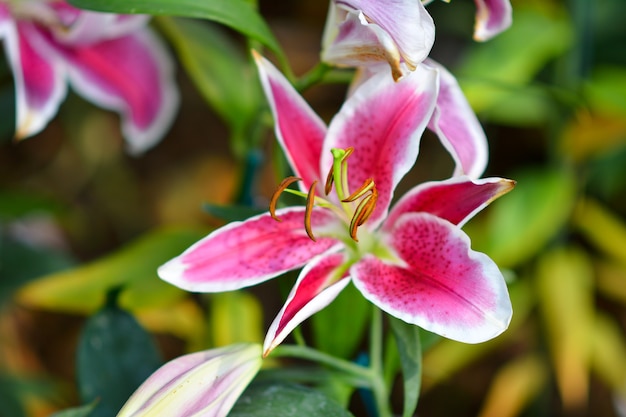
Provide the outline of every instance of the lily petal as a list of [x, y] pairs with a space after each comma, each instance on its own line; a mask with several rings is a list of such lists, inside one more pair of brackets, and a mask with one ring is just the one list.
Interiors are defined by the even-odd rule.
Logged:
[[403, 196], [393, 207], [383, 226], [383, 230], [389, 231], [393, 228], [401, 215], [408, 213], [426, 212], [435, 215], [461, 227], [476, 214], [497, 198], [512, 190], [515, 185], [515, 181], [499, 178], [489, 178], [477, 180], [472, 180], [467, 177], [454, 177], [447, 180], [423, 183], [415, 187]]
[[303, 179], [299, 184], [302, 191], [307, 191], [315, 180], [322, 178], [319, 162], [326, 130], [326, 125], [280, 72], [268, 61], [256, 53], [253, 53], [259, 70], [261, 82], [272, 111], [275, 123], [275, 130], [277, 138], [283, 149], [288, 160], [296, 175]]
[[65, 25], [51, 28], [54, 34], [56, 41], [66, 44], [77, 45], [87, 45], [127, 35], [143, 28], [148, 22], [151, 16], [145, 15], [123, 15], [107, 13], [93, 12], [77, 9], [66, 3], [57, 1], [50, 3], [50, 7], [53, 7], [56, 13], [62, 20]]
[[4, 34], [4, 44], [9, 63], [13, 71], [16, 93], [16, 138], [19, 139], [31, 136], [41, 131], [54, 116], [67, 91], [62, 64], [50, 53], [46, 39], [40, 29], [30, 22], [22, 22], [15, 24], [5, 21], [3, 30]]
[[82, 95], [100, 106], [118, 111], [122, 116], [122, 129], [131, 152], [140, 153], [154, 145], [165, 133], [173, 121], [179, 100], [178, 93], [173, 82], [173, 64], [163, 45], [149, 30], [145, 29], [129, 35], [93, 44], [70, 47], [59, 43], [54, 44], [55, 49], [68, 65], [68, 74], [73, 87]]
[[[326, 237], [319, 237], [316, 241], [312, 241], [305, 232], [304, 223], [305, 210], [302, 206], [277, 210], [276, 215], [282, 220], [278, 223], [268, 212], [241, 222], [234, 222], [217, 230], [193, 245], [182, 254], [166, 263], [158, 269], [158, 274], [162, 279], [188, 291], [205, 292], [218, 292], [234, 290], [260, 283], [285, 272], [302, 266], [315, 256], [340, 247], [338, 240]], [[317, 231], [336, 227], [336, 218], [328, 209], [313, 209], [311, 220], [312, 228]]]
[[479, 178], [487, 166], [488, 156], [488, 148], [486, 136], [475, 114], [464, 95], [454, 76], [441, 65], [428, 58], [424, 63], [440, 72], [440, 84], [436, 107], [432, 118], [429, 123], [428, 127], [437, 134], [442, 143], [452, 156], [456, 164], [455, 175], [467, 175], [473, 178]]
[[417, 213], [403, 215], [396, 224], [389, 242], [407, 265], [390, 264], [369, 255], [352, 267], [350, 272], [355, 285], [366, 298], [383, 310], [396, 317], [448, 338], [467, 343], [479, 343], [495, 337], [507, 328], [512, 315], [512, 309], [504, 279], [494, 262], [484, 254], [470, 250], [470, 240], [459, 228], [444, 220], [427, 213]]
[[345, 263], [345, 253], [334, 253], [319, 257], [308, 263], [303, 269], [285, 304], [268, 330], [264, 344], [263, 356], [267, 356], [271, 350], [280, 344], [295, 327], [314, 314], [330, 304], [349, 283], [349, 278], [346, 273], [341, 271], [341, 265]]
[[387, 60], [392, 69], [393, 78], [397, 80], [404, 74], [400, 65], [401, 59], [412, 72], [422, 60], [428, 56], [434, 42], [434, 22], [420, 1], [406, 0], [398, 0], [383, 2], [372, 0], [336, 0], [331, 3], [323, 37], [322, 60], [333, 64], [349, 66], [361, 66]]
[[509, 0], [474, 0], [477, 8], [476, 21], [474, 35], [474, 39], [478, 41], [486, 41], [508, 28], [512, 22], [512, 8]]
[[378, 72], [361, 84], [346, 101], [340, 111], [331, 122], [322, 154], [322, 166], [330, 167], [333, 163], [330, 149], [354, 147], [354, 151], [348, 159], [349, 181], [350, 191], [357, 190], [368, 178], [372, 178], [378, 191], [378, 200], [374, 211], [367, 224], [373, 228], [385, 217], [396, 185], [415, 163], [418, 155], [421, 136], [434, 109], [438, 86], [437, 71], [420, 65], [417, 69], [395, 84], [386, 73]]
[[237, 344], [220, 348], [198, 352], [179, 357], [162, 366], [145, 381], [130, 398], [116, 417], [142, 417], [155, 416], [184, 417], [194, 416], [217, 417], [225, 417], [260, 368], [262, 363], [260, 346], [256, 344]]

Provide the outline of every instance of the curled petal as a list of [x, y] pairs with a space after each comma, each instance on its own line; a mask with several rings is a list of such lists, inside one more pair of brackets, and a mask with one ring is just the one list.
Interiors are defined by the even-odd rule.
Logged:
[[225, 417], [246, 387], [260, 369], [262, 360], [260, 346], [256, 344], [238, 344], [185, 355], [168, 362], [149, 377], [130, 398], [116, 417], [145, 417], [152, 416], [185, 417], [201, 415], [207, 417]]
[[[314, 242], [307, 236], [304, 226], [304, 207], [277, 209], [276, 214], [282, 222], [275, 221], [268, 212], [241, 222], [233, 222], [215, 231], [189, 248], [184, 253], [168, 262], [159, 268], [158, 273], [162, 279], [188, 291], [207, 292], [217, 292], [233, 290], [257, 284], [285, 272], [302, 266], [315, 256], [336, 248], [340, 244], [334, 238], [320, 237]], [[322, 230], [335, 225], [336, 217], [328, 210], [317, 208], [312, 211], [311, 222], [313, 229]]]
[[475, 114], [464, 95], [454, 76], [438, 63], [428, 59], [425, 64], [438, 70], [440, 75], [440, 84], [436, 107], [428, 127], [436, 133], [444, 146], [452, 156], [456, 164], [455, 175], [467, 175], [473, 178], [479, 178], [486, 168], [488, 157], [488, 148], [486, 136]]
[[73, 87], [82, 95], [100, 106], [118, 111], [122, 116], [122, 129], [129, 145], [130, 151], [136, 153], [143, 152], [160, 140], [173, 121], [178, 105], [178, 93], [173, 81], [173, 64], [163, 45], [148, 29], [136, 31], [132, 34], [88, 45], [69, 46], [58, 43], [54, 45], [57, 54], [64, 60], [68, 67], [68, 74]]
[[54, 7], [57, 14], [64, 22], [63, 27], [51, 27], [56, 41], [66, 44], [77, 45], [86, 45], [124, 36], [132, 33], [143, 28], [151, 17], [147, 15], [122, 15], [107, 13], [93, 12], [77, 9], [64, 2], [53, 2], [50, 7]]
[[393, 207], [383, 226], [385, 231], [391, 230], [402, 214], [409, 213], [426, 212], [444, 219], [456, 225], [461, 226], [493, 201], [513, 189], [515, 181], [499, 178], [489, 178], [477, 180], [472, 180], [467, 177], [454, 177], [444, 181], [435, 181], [421, 184], [406, 193]]
[[14, 75], [16, 94], [16, 138], [20, 139], [31, 136], [41, 131], [54, 116], [67, 91], [62, 63], [55, 58], [43, 32], [33, 24], [29, 22], [16, 23], [5, 21], [3, 25], [5, 51]]
[[262, 85], [271, 108], [275, 123], [275, 130], [277, 138], [283, 149], [288, 160], [296, 175], [301, 178], [300, 189], [305, 192], [309, 190], [315, 180], [322, 178], [319, 164], [323, 141], [326, 134], [326, 125], [298, 93], [284, 76], [268, 61], [259, 55], [254, 53]]
[[396, 83], [385, 73], [379, 72], [373, 75], [355, 89], [330, 124], [322, 156], [322, 166], [332, 166], [331, 148], [345, 149], [353, 146], [354, 150], [348, 161], [349, 192], [357, 191], [370, 177], [376, 185], [378, 196], [375, 209], [367, 224], [374, 228], [386, 215], [396, 185], [415, 163], [419, 150], [421, 136], [434, 109], [438, 86], [438, 76], [435, 70], [420, 65], [417, 69]]
[[270, 327], [265, 339], [263, 351], [265, 356], [283, 341], [292, 330], [306, 319], [330, 304], [346, 286], [349, 282], [347, 275], [341, 268], [345, 261], [345, 253], [335, 253], [322, 256], [309, 262], [302, 271], [285, 304]]
[[390, 244], [403, 261], [404, 265], [390, 264], [369, 255], [353, 266], [350, 271], [355, 285], [366, 298], [383, 310], [396, 317], [448, 338], [467, 343], [478, 343], [494, 338], [507, 328], [512, 315], [512, 309], [506, 286], [502, 275], [493, 261], [485, 255], [471, 250], [469, 239], [459, 228], [446, 221], [426, 213], [403, 215], [396, 224], [389, 239]]
[[415, 69], [423, 59], [427, 58], [434, 41], [434, 27], [433, 20], [420, 2], [411, 0], [395, 0], [383, 2], [372, 0], [336, 0], [331, 3], [323, 38], [322, 60], [338, 65], [361, 66], [387, 61], [391, 65], [393, 77], [396, 81], [402, 76], [404, 71], [400, 64], [402, 60], [411, 71]]
[[495, 36], [509, 27], [512, 21], [512, 8], [509, 0], [474, 0], [477, 8], [476, 21], [474, 35], [474, 39], [480, 41], [485, 41]]

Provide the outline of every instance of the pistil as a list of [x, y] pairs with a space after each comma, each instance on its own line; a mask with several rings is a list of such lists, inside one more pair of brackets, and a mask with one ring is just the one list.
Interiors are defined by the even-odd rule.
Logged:
[[[312, 211], [316, 204], [330, 209], [336, 212], [342, 217], [344, 212], [350, 220], [349, 229], [350, 236], [354, 241], [358, 242], [357, 234], [358, 228], [366, 222], [374, 211], [378, 197], [378, 193], [373, 179], [369, 178], [353, 193], [349, 193], [347, 159], [355, 149], [351, 147], [344, 149], [332, 148], [333, 164], [326, 179], [324, 190], [326, 195], [330, 193], [334, 184], [336, 194], [342, 207], [340, 208], [326, 200], [315, 195], [316, 188], [318, 181], [314, 181], [306, 195], [305, 217], [304, 221], [305, 231], [311, 240], [316, 241], [312, 228]], [[284, 179], [279, 185], [270, 200], [269, 209], [271, 217], [278, 221], [282, 221], [275, 215], [278, 198], [285, 191], [304, 197], [305, 193], [287, 188], [302, 178], [291, 176]], [[353, 203], [360, 199], [355, 209]]]

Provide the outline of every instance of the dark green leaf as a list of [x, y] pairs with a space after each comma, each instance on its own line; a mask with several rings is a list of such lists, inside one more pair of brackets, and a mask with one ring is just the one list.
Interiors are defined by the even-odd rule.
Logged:
[[8, 236], [0, 233], [0, 277], [0, 304], [6, 301], [11, 294], [20, 287], [29, 281], [40, 276], [52, 273], [69, 268], [74, 265], [74, 261], [70, 257], [70, 256], [58, 251], [30, 246], [15, 240]]
[[263, 44], [278, 54], [283, 54], [276, 40], [264, 21], [254, 8], [252, 4], [244, 0], [108, 0], [69, 0], [70, 3], [77, 7], [104, 12], [128, 14], [170, 15], [205, 19], [211, 20], [227, 26]]
[[257, 77], [256, 70], [242, 52], [240, 47], [224, 34], [223, 29], [209, 22], [186, 19], [179, 19], [162, 17], [157, 21], [161, 30], [168, 39], [178, 54], [181, 63], [204, 98], [229, 126], [231, 134], [231, 145], [236, 155], [241, 156], [251, 147], [258, 122], [259, 110], [265, 103]]
[[79, 392], [83, 404], [99, 399], [99, 403], [91, 416], [96, 417], [110, 417], [115, 415], [140, 384], [161, 365], [160, 355], [151, 337], [137, 322], [133, 316], [117, 307], [111, 299], [106, 306], [87, 321], [79, 342], [77, 357], [77, 375]]
[[203, 208], [209, 214], [227, 222], [238, 221], [242, 221], [266, 211], [266, 209], [261, 209], [253, 207], [240, 205], [217, 205], [208, 203], [204, 203]]
[[328, 397], [316, 390], [295, 384], [281, 383], [257, 383], [251, 385], [241, 396], [229, 414], [229, 417], [298, 417], [302, 416], [313, 417], [347, 417], [353, 415]]
[[73, 408], [60, 411], [53, 414], [49, 417], [90, 417], [92, 412], [97, 405], [98, 401], [96, 400], [89, 404], [78, 407], [73, 407]]
[[353, 357], [356, 349], [361, 341], [371, 313], [371, 305], [353, 285], [348, 285], [330, 305], [310, 318], [312, 324], [313, 338], [316, 347], [320, 350], [339, 357]]
[[390, 316], [389, 320], [396, 342], [399, 354], [402, 369], [404, 390], [404, 398], [403, 417], [411, 417], [417, 406], [421, 385], [422, 359], [420, 336], [420, 329], [416, 326]]

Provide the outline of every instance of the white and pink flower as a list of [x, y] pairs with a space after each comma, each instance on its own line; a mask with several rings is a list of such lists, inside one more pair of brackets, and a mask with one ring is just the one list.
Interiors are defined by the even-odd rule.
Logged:
[[[390, 209], [394, 189], [417, 160], [421, 134], [433, 117], [438, 101], [440, 71], [424, 64], [396, 83], [386, 72], [378, 72], [359, 85], [327, 127], [275, 67], [263, 58], [257, 57], [262, 83], [274, 115], [277, 137], [296, 175], [284, 181], [272, 200], [269, 212], [218, 229], [160, 268], [158, 272], [162, 279], [189, 291], [214, 292], [234, 290], [263, 282], [290, 270], [304, 267], [286, 303], [269, 329], [264, 346], [265, 355], [272, 350], [301, 322], [326, 306], [351, 282], [376, 306], [394, 316], [449, 338], [470, 343], [478, 343], [494, 337], [507, 328], [512, 312], [505, 281], [494, 262], [485, 255], [471, 250], [469, 239], [460, 227], [487, 204], [513, 188], [513, 181], [497, 178], [477, 180], [464, 176], [419, 185], [404, 196]], [[276, 209], [276, 199], [284, 190], [306, 198], [306, 205]], [[300, 190], [287, 190], [288, 184], [298, 181]]]
[[25, 138], [40, 132], [55, 115], [67, 92], [68, 82], [78, 94], [100, 106], [119, 112], [122, 120], [122, 130], [131, 152], [142, 152], [157, 143], [172, 123], [178, 106], [178, 93], [173, 80], [173, 64], [163, 44], [146, 26], [149, 16], [137, 15], [120, 15], [82, 11], [61, 0], [0, 0], [0, 37], [13, 72], [16, 91], [16, 138]]
[[218, 348], [184, 355], [169, 362], [153, 373], [134, 393], [119, 412], [117, 417], [163, 417], [187, 417], [194, 416], [215, 417], [226, 417], [241, 394], [256, 375], [261, 366], [261, 346], [257, 344], [236, 344]]

